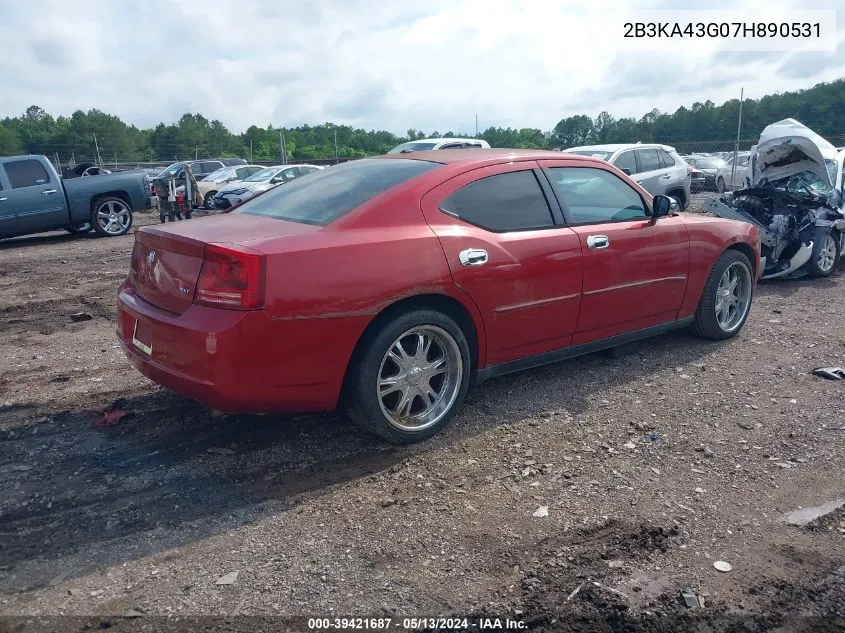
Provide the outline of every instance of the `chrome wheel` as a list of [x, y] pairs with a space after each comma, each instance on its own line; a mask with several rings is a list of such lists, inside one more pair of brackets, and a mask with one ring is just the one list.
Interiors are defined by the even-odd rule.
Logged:
[[820, 271], [825, 274], [831, 271], [834, 266], [836, 261], [837, 249], [836, 241], [833, 235], [828, 234], [825, 239], [818, 257], [817, 266]]
[[126, 232], [131, 224], [131, 211], [125, 203], [117, 199], [112, 198], [101, 203], [96, 210], [96, 219], [99, 226], [105, 234], [112, 235], [120, 235]]
[[845, 230], [841, 230], [839, 234], [840, 254], [845, 253]]
[[715, 309], [716, 320], [720, 329], [727, 333], [738, 329], [742, 324], [750, 306], [752, 290], [751, 273], [747, 266], [739, 262], [733, 262], [721, 276], [716, 292]]
[[381, 362], [377, 376], [377, 388], [379, 404], [382, 412], [391, 425], [401, 430], [421, 431], [436, 424], [450, 411], [459, 393], [464, 373], [464, 368], [460, 348], [450, 333], [439, 327], [427, 325], [413, 328], [400, 335], [388, 349]]

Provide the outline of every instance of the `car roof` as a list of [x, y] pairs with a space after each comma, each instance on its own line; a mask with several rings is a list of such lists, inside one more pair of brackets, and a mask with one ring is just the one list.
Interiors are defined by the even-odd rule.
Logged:
[[468, 138], [460, 137], [431, 137], [433, 138], [417, 139], [402, 144], [412, 143], [425, 142], [482, 142], [483, 139]]
[[580, 146], [568, 148], [563, 151], [582, 150], [613, 152], [626, 149], [649, 149], [660, 148], [669, 151], [675, 151], [675, 148], [661, 143], [626, 143], [622, 144], [610, 144], [592, 145]]
[[420, 160], [445, 164], [478, 163], [495, 163], [510, 158], [516, 160], [541, 160], [545, 159], [566, 160], [592, 160], [603, 165], [603, 161], [589, 157], [547, 150], [526, 150], [503, 148], [469, 148], [458, 151], [429, 150], [400, 154], [386, 154], [373, 158], [395, 160]]

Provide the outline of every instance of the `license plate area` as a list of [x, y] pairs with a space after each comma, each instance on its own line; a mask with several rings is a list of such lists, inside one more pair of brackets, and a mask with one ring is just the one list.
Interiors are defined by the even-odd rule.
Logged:
[[134, 346], [148, 355], [152, 356], [152, 326], [136, 319], [133, 331], [132, 342]]

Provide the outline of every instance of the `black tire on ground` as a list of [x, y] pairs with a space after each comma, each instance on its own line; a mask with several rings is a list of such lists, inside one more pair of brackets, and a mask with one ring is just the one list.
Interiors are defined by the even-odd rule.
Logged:
[[89, 233], [93, 228], [91, 222], [82, 222], [73, 225], [69, 225], [63, 228], [69, 233], [78, 235], [85, 234]]
[[840, 263], [841, 253], [841, 244], [838, 231], [834, 230], [824, 238], [827, 242], [826, 246], [834, 251], [832, 262], [822, 263], [824, 250], [821, 251], [818, 257], [808, 263], [810, 277], [819, 278], [829, 277], [836, 269]]
[[212, 210], [214, 209], [213, 202], [212, 198], [216, 195], [217, 191], [210, 191], [205, 195], [204, 200], [204, 205], [205, 209]]
[[692, 333], [696, 336], [712, 340], [725, 340], [736, 336], [742, 328], [749, 315], [753, 301], [753, 291], [749, 289], [750, 294], [748, 307], [738, 324], [727, 332], [719, 323], [716, 314], [716, 299], [720, 281], [727, 270], [735, 264], [745, 268], [749, 280], [753, 280], [753, 268], [747, 256], [739, 251], [731, 249], [724, 252], [712, 268], [704, 287], [691, 329]]
[[725, 182], [723, 178], [724, 177], [719, 176], [716, 183], [716, 189], [717, 193], [721, 193], [725, 192], [726, 188], [725, 187]]
[[[461, 407], [469, 385], [472, 367], [469, 347], [465, 334], [452, 318], [436, 310], [422, 308], [400, 313], [391, 320], [374, 330], [362, 341], [351, 362], [342, 400], [342, 406], [349, 418], [365, 430], [395, 444], [409, 444], [423, 440], [441, 431]], [[391, 422], [383, 410], [384, 395], [380, 398], [378, 392], [382, 365], [397, 339], [419, 327], [435, 329], [448, 343], [454, 343], [454, 366], [459, 369], [453, 376], [453, 389], [451, 398], [442, 398], [443, 402], [451, 401], [433, 424], [420, 430], [403, 428]], [[444, 385], [443, 392], [448, 393]]]
[[[124, 235], [131, 229], [133, 222], [133, 216], [131, 208], [123, 199], [113, 196], [104, 196], [93, 201], [92, 206], [92, 223], [94, 230], [99, 236], [106, 237], [115, 237]], [[128, 214], [126, 221], [120, 224], [119, 228], [108, 231], [100, 224], [98, 218], [101, 211], [106, 212], [113, 210], [121, 215]]]

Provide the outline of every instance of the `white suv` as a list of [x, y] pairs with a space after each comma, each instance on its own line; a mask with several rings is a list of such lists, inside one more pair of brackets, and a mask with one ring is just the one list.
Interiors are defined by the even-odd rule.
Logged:
[[692, 168], [679, 156], [674, 148], [666, 145], [636, 143], [638, 144], [613, 144], [573, 147], [563, 151], [567, 152], [599, 158], [612, 164], [630, 176], [653, 195], [664, 195], [674, 198], [682, 210], [689, 206]]
[[456, 149], [483, 148], [490, 148], [490, 145], [486, 141], [478, 139], [460, 138], [428, 138], [407, 142], [395, 147], [388, 152], [388, 154], [403, 153], [418, 151]]

